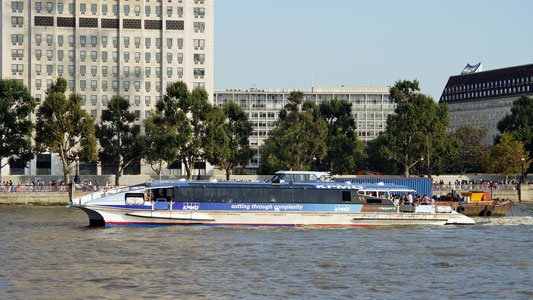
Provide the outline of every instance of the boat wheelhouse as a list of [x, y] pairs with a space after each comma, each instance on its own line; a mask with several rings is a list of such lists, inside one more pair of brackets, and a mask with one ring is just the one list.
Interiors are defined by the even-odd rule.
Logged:
[[416, 192], [408, 187], [382, 184], [362, 184], [340, 183], [332, 181], [328, 173], [322, 172], [279, 171], [270, 182], [227, 182], [205, 181], [180, 181], [132, 186], [129, 190], [115, 193], [90, 195], [74, 200], [72, 206], [84, 210], [89, 216], [91, 225], [126, 225], [145, 226], [168, 225], [281, 225], [288, 226], [311, 225], [338, 225], [355, 226], [359, 225], [430, 224], [436, 225], [453, 224], [473, 224], [473, 220], [444, 207], [427, 206], [418, 208], [395, 206], [393, 202], [387, 199], [388, 193], [411, 193]]

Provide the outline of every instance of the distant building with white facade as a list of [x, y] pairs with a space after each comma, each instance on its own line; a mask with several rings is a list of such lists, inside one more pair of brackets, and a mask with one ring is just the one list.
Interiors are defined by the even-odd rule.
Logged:
[[[128, 98], [139, 123], [148, 116], [158, 100], [164, 95], [166, 87], [170, 82], [183, 81], [191, 88], [204, 88], [212, 96], [214, 84], [214, 0], [167, 0], [159, 1], [109, 0], [65, 1], [60, 0], [40, 1], [19, 0], [15, 1], [3, 0], [0, 9], [0, 77], [18, 79], [28, 87], [31, 94], [40, 102], [45, 98], [45, 90], [61, 75], [67, 80], [69, 92], [79, 93], [83, 99], [83, 109], [97, 120], [113, 95], [120, 95]], [[0, 174], [54, 175], [62, 172], [60, 160], [55, 154], [42, 154], [25, 166], [9, 166], [1, 170]], [[82, 164], [81, 173], [107, 173], [109, 168], [92, 164]], [[125, 172], [135, 174], [143, 171], [139, 162]]]
[[523, 94], [533, 97], [533, 64], [525, 65], [485, 71], [481, 71], [474, 66], [470, 66], [472, 71], [468, 72], [464, 72], [460, 75], [451, 76], [448, 81], [440, 98], [440, 103], [447, 103], [449, 107], [450, 124], [448, 128], [449, 131], [454, 131], [458, 128], [465, 125], [471, 125], [480, 128], [486, 128], [488, 131], [487, 135], [483, 141], [486, 144], [492, 144], [495, 137], [500, 134], [497, 128], [497, 124], [502, 118], [511, 113], [511, 108], [514, 102]]
[[[389, 98], [389, 87], [341, 87], [313, 87], [310, 92], [304, 92], [304, 100], [309, 100], [319, 104], [336, 98], [349, 101], [352, 105], [352, 113], [356, 123], [356, 132], [360, 140], [367, 142], [378, 136], [386, 127], [387, 116], [393, 113], [395, 105]], [[274, 89], [264, 90], [252, 88], [248, 90], [230, 89], [223, 91], [214, 91], [214, 105], [222, 107], [232, 100], [244, 109], [253, 125], [253, 131], [250, 137], [250, 146], [256, 151], [247, 168], [251, 174], [259, 167], [260, 159], [259, 148], [274, 127], [280, 110], [288, 103], [288, 98], [292, 90], [288, 89]]]

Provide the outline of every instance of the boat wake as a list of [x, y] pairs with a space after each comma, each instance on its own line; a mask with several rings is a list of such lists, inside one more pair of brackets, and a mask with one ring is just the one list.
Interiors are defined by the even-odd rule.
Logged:
[[506, 226], [529, 225], [533, 225], [533, 217], [531, 216], [506, 216], [508, 217], [494, 218], [476, 218], [477, 223], [482, 225], [486, 225], [491, 226], [489, 225], [498, 226]]

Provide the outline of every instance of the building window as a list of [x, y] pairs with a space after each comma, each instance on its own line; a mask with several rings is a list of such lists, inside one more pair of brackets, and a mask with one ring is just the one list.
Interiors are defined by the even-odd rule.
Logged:
[[52, 12], [53, 8], [53, 3], [51, 2], [47, 2], [46, 4], [47, 12], [50, 13]]
[[194, 30], [197, 31], [204, 31], [205, 29], [205, 23], [203, 22], [194, 22], [193, 27], [194, 25]]
[[204, 62], [205, 60], [205, 55], [203, 54], [194, 54], [194, 61], [197, 62]]
[[201, 17], [205, 16], [205, 8], [199, 7], [195, 7], [194, 10], [194, 15], [198, 17]]

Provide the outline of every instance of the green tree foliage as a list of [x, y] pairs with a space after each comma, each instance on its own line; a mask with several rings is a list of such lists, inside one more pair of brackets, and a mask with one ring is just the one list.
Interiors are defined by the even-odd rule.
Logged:
[[172, 146], [176, 144], [175, 140], [176, 136], [172, 126], [166, 122], [162, 115], [156, 112], [152, 112], [151, 116], [145, 120], [145, 139], [144, 152], [143, 156], [146, 161], [157, 174], [161, 175], [162, 170], [165, 163], [169, 165], [173, 163], [177, 156], [177, 147]]
[[523, 164], [525, 171], [531, 165], [532, 159], [529, 158], [530, 152], [525, 150], [524, 143], [514, 139], [512, 133], [504, 132], [501, 137], [498, 143], [491, 148], [490, 157], [487, 163], [487, 171], [505, 175], [507, 181], [509, 175], [519, 173], [521, 172], [522, 162], [522, 158], [525, 159]]
[[355, 130], [355, 122], [351, 114], [351, 104], [345, 100], [334, 99], [330, 101], [321, 103], [319, 107], [321, 116], [326, 122], [328, 130], [327, 142], [327, 154], [322, 161], [319, 162], [322, 170], [328, 170], [333, 174], [344, 174], [353, 173], [357, 168], [357, 164], [362, 165], [364, 145], [357, 137]]
[[512, 134], [516, 140], [522, 141], [527, 149], [533, 149], [533, 98], [523, 95], [515, 101], [511, 110], [511, 114], [504, 117], [497, 125], [500, 132], [508, 132]]
[[290, 168], [298, 170], [303, 170], [310, 169], [315, 160], [321, 162], [327, 153], [327, 147], [326, 143], [328, 132], [327, 124], [320, 116], [319, 108], [313, 103], [309, 101], [303, 102], [304, 95], [302, 92], [296, 91], [291, 93], [288, 98], [289, 102], [280, 113], [275, 129], [271, 131], [270, 135], [260, 150], [262, 159], [258, 171], [259, 174], [271, 174], [277, 170]]
[[383, 174], [399, 174], [400, 172], [401, 166], [398, 162], [391, 159], [391, 155], [387, 138], [384, 134], [380, 134], [378, 137], [368, 143], [365, 150], [366, 154], [366, 169], [379, 172]]
[[[32, 146], [31, 143], [32, 132], [34, 125], [30, 118], [31, 114], [35, 110], [36, 103], [25, 86], [16, 80], [10, 79], [0, 79], [0, 168], [2, 168], [8, 163], [12, 163], [16, 161], [25, 163], [33, 158]], [[9, 158], [3, 165], [2, 163], [3, 158]]]
[[249, 137], [252, 131], [252, 126], [248, 119], [246, 114], [243, 109], [234, 102], [230, 102], [225, 106], [223, 112], [215, 108], [213, 114], [213, 124], [208, 129], [209, 142], [206, 146], [206, 153], [208, 157], [208, 161], [212, 164], [218, 166], [226, 172], [226, 180], [229, 180], [232, 173], [238, 166], [245, 167], [249, 159], [253, 156], [253, 152], [249, 146]]
[[391, 159], [401, 164], [403, 168], [404, 176], [409, 176], [410, 169], [422, 161], [428, 173], [431, 174], [431, 167], [437, 167], [441, 162], [440, 158], [446, 148], [446, 128], [449, 122], [447, 105], [439, 105], [430, 97], [420, 93], [419, 82], [415, 80], [413, 81], [398, 81], [390, 90], [390, 99], [397, 104], [395, 114], [389, 115], [387, 121], [388, 125], [385, 135], [387, 142], [387, 159]]
[[175, 148], [176, 158], [184, 164], [187, 174], [188, 180], [192, 179], [192, 173], [195, 162], [205, 159], [207, 155], [205, 151], [207, 144], [210, 140], [208, 137], [208, 128], [216, 122], [218, 114], [208, 101], [208, 95], [206, 91], [202, 89], [195, 89], [190, 93], [187, 86], [184, 82], [176, 82], [169, 86], [164, 97], [157, 105], [157, 112], [163, 119], [172, 136], [168, 138], [174, 142], [167, 146]]
[[464, 125], [448, 135], [450, 143], [454, 143], [454, 147], [449, 152], [448, 158], [446, 163], [449, 171], [454, 172], [458, 172], [462, 174], [470, 172], [482, 172], [484, 169], [484, 164], [489, 150], [487, 146], [482, 144], [482, 141], [487, 133], [487, 129], [483, 128], [479, 128], [469, 125]]
[[47, 150], [53, 153], [57, 153], [61, 158], [65, 182], [70, 182], [70, 177], [71, 165], [78, 156], [82, 161], [93, 162], [97, 159], [95, 130], [94, 121], [86, 112], [81, 109], [81, 96], [77, 94], [70, 94], [68, 98], [65, 95], [67, 85], [67, 81], [63, 78], [59, 77], [55, 83], [46, 91], [46, 97], [39, 109], [36, 130], [36, 135], [37, 151], [42, 152]]
[[132, 163], [141, 159], [143, 152], [143, 140], [140, 133], [140, 126], [134, 124], [135, 118], [135, 114], [130, 111], [130, 104], [128, 100], [120, 96], [113, 96], [107, 105], [107, 109], [102, 112], [100, 124], [96, 126], [96, 136], [100, 144], [100, 150], [98, 155], [101, 162], [115, 166], [115, 185], [119, 185], [120, 177], [123, 173], [124, 169]]

